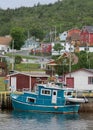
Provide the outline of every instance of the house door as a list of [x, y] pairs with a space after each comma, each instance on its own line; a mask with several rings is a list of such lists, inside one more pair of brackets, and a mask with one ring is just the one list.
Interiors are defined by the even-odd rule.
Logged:
[[11, 91], [14, 91], [12, 92], [16, 91], [16, 77], [11, 77]]
[[66, 83], [68, 88], [74, 88], [74, 78], [72, 77], [67, 77], [66, 79]]
[[56, 104], [57, 102], [57, 90], [53, 90], [52, 95], [52, 103]]

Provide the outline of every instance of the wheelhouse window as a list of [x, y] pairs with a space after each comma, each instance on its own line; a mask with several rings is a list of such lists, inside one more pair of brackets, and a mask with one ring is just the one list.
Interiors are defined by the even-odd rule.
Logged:
[[64, 94], [65, 97], [68, 97], [73, 95], [73, 92], [71, 91], [65, 91]]
[[51, 90], [46, 89], [42, 89], [41, 92], [42, 95], [45, 95], [50, 96], [51, 94]]
[[53, 92], [53, 95], [56, 95], [56, 92]]
[[93, 84], [93, 77], [88, 77], [88, 84]]
[[36, 99], [35, 98], [27, 97], [27, 102], [30, 102], [35, 103]]

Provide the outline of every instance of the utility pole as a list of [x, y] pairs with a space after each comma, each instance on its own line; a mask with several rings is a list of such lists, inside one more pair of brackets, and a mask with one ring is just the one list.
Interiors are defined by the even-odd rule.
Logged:
[[69, 39], [70, 48], [68, 49], [70, 50], [69, 53], [69, 75], [71, 78], [71, 36]]
[[12, 72], [14, 69], [14, 56], [13, 58], [14, 54], [13, 56], [14, 48], [14, 39], [12, 42]]
[[28, 29], [28, 40], [30, 38], [30, 34]]
[[51, 37], [52, 33], [50, 28], [50, 42], [52, 42], [52, 35]]

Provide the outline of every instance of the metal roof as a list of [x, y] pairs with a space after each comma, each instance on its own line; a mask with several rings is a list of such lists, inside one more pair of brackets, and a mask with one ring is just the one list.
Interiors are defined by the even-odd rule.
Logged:
[[93, 26], [84, 26], [83, 29], [86, 29], [89, 33], [93, 33]]

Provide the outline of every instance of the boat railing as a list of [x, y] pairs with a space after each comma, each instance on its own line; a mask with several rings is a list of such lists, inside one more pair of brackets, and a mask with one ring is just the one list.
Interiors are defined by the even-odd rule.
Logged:
[[49, 82], [45, 84], [41, 84], [45, 87], [49, 87], [52, 88], [50, 87], [55, 88], [62, 88], [60, 86], [53, 82]]

